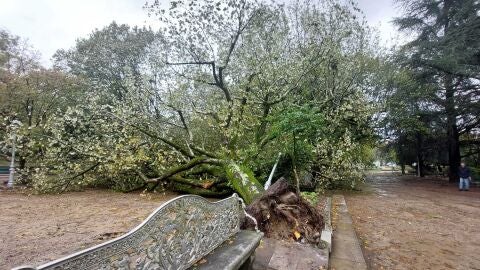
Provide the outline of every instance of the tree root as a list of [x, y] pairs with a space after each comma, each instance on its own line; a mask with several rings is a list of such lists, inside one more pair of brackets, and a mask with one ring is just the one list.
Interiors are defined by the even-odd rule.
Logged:
[[[297, 194], [295, 188], [291, 187], [285, 179], [281, 178], [276, 182], [261, 196], [255, 200], [247, 207], [246, 211], [256, 219], [258, 223], [258, 228], [265, 233], [266, 237], [282, 240], [293, 240], [303, 242], [308, 242], [317, 245], [320, 241], [321, 232], [324, 226], [323, 218], [314, 206], [311, 205]], [[254, 228], [253, 221], [246, 219], [241, 227], [246, 228]]]

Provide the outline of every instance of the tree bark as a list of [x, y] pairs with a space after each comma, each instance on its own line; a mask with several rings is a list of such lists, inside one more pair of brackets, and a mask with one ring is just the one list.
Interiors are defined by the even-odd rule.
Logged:
[[247, 168], [230, 161], [225, 163], [224, 168], [226, 172], [226, 176], [233, 189], [242, 197], [246, 204], [250, 204], [254, 199], [261, 195], [264, 191], [263, 187], [254, 176], [253, 172]]
[[177, 182], [171, 182], [170, 186], [169, 184], [169, 189], [178, 192], [203, 196], [210, 197], [224, 197], [230, 194], [232, 194], [232, 190], [227, 189], [218, 191], [214, 190], [205, 189], [200, 187], [195, 187], [188, 184], [185, 184]]
[[18, 157], [19, 162], [18, 165], [19, 163], [18, 169], [21, 170], [25, 169], [27, 160], [26, 159], [25, 157], [19, 155], [19, 159]]
[[[201, 195], [210, 196], [219, 196], [228, 194], [232, 190], [226, 190], [220, 185], [223, 181], [212, 181], [209, 183], [181, 177], [187, 172], [191, 170], [193, 174], [208, 170], [212, 170], [212, 175], [221, 176], [226, 176], [229, 185], [227, 189], [232, 189], [240, 195], [247, 204], [250, 203], [264, 191], [263, 187], [254, 176], [253, 172], [248, 168], [241, 166], [230, 160], [213, 159], [206, 157], [196, 157], [188, 162], [168, 170], [158, 177], [149, 179], [146, 179], [139, 174], [145, 182], [145, 184], [153, 183], [154, 185], [149, 188], [149, 192], [153, 190], [163, 181], [169, 181], [169, 187], [174, 190], [184, 192]], [[218, 171], [212, 169], [203, 165], [210, 165], [218, 167]], [[210, 187], [216, 190], [209, 190]]]
[[453, 80], [451, 75], [446, 75], [445, 78], [446, 100], [445, 105], [445, 110], [447, 117], [447, 142], [448, 146], [449, 166], [449, 182], [454, 182], [458, 181], [458, 169], [460, 165], [460, 151], [459, 136], [456, 118], [456, 113], [454, 97], [455, 93], [455, 90], [453, 86]]
[[293, 163], [293, 171], [295, 182], [295, 186], [297, 195], [300, 195], [300, 182], [299, 177], [297, 171], [296, 162], [297, 164], [296, 157], [296, 136], [294, 131], [293, 134], [293, 155], [292, 159]]
[[421, 134], [419, 133], [418, 132], [416, 136], [417, 142], [417, 176], [422, 177], [426, 176], [425, 175], [423, 168], [424, 168], [423, 151], [423, 138]]
[[155, 183], [164, 180], [177, 174], [188, 170], [191, 169], [196, 166], [202, 164], [216, 164], [220, 165], [220, 161], [215, 159], [208, 158], [202, 157], [198, 157], [191, 160], [187, 163], [180, 165], [169, 170], [168, 170], [160, 176], [156, 178], [150, 179], [149, 178], [148, 182]]

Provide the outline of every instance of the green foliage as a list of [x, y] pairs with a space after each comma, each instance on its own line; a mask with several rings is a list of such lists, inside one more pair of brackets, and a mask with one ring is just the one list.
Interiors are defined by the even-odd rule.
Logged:
[[304, 106], [293, 106], [277, 113], [271, 116], [270, 121], [269, 137], [275, 139], [277, 143], [278, 150], [291, 156], [299, 166], [299, 169], [309, 169], [314, 159], [314, 150], [317, 139], [324, 135], [323, 129], [325, 124], [322, 114], [310, 106]]
[[[281, 144], [280, 150], [290, 155], [297, 164], [298, 169], [304, 171], [313, 171], [317, 183], [324, 188], [354, 188], [357, 182], [363, 180], [363, 171], [371, 162], [371, 153], [367, 153], [369, 142], [372, 138], [368, 124], [368, 117], [358, 118], [358, 110], [366, 105], [357, 103], [357, 108], [347, 103], [344, 107], [332, 108], [335, 114], [329, 115], [326, 111], [322, 111], [311, 106], [295, 107], [295, 109], [290, 108], [273, 117], [270, 136], [276, 139], [278, 148]], [[363, 130], [358, 128], [363, 125]]]
[[28, 145], [33, 149], [40, 147], [45, 150], [41, 153], [42, 161], [36, 169], [38, 173], [34, 175], [33, 184], [39, 191], [61, 191], [72, 188], [100, 185], [110, 186], [115, 189], [128, 190], [138, 185], [140, 181], [134, 172], [148, 162], [155, 162], [145, 153], [150, 150], [143, 140], [130, 129], [115, 121], [106, 115], [108, 107], [96, 105], [95, 101], [91, 101], [88, 105], [72, 108], [49, 119], [44, 128], [44, 134], [38, 134], [37, 140], [32, 141], [35, 145]]
[[244, 0], [222, 1], [171, 1], [169, 10], [164, 10], [157, 0], [146, 5], [150, 13], [163, 21], [163, 28], [157, 33], [114, 23], [100, 30], [94, 31], [89, 38], [79, 40], [74, 48], [56, 53], [56, 66], [66, 75], [82, 81], [80, 97], [65, 91], [66, 96], [82, 101], [74, 103], [62, 102], [34, 131], [25, 127], [26, 147], [29, 152], [32, 185], [41, 192], [55, 192], [93, 186], [103, 186], [121, 190], [162, 187], [200, 194], [227, 194], [232, 189], [240, 194], [248, 204], [264, 189], [259, 183], [265, 179], [279, 152], [287, 153], [298, 170], [313, 172], [316, 182], [322, 187], [354, 187], [362, 178], [362, 171], [371, 161], [371, 146], [374, 140], [371, 120], [374, 110], [369, 95], [373, 88], [371, 78], [379, 70], [378, 49], [369, 29], [359, 18], [357, 7], [334, 0], [320, 3], [305, 1], [289, 6]]
[[[35, 134], [42, 133], [44, 124], [55, 111], [63, 111], [68, 106], [76, 103], [80, 90], [84, 85], [82, 80], [54, 69], [46, 69], [40, 66], [37, 53], [29, 46], [27, 42], [2, 30], [0, 36], [0, 154], [9, 154], [13, 143], [16, 143], [18, 167], [22, 180], [27, 180], [22, 176], [28, 176], [35, 160], [31, 159], [34, 151], [42, 151], [37, 147], [31, 150], [27, 146], [35, 136]], [[16, 133], [16, 140], [12, 139]]]
[[153, 42], [159, 37], [151, 30], [144, 28], [133, 27], [123, 24], [119, 25], [113, 21], [111, 24], [99, 30], [94, 31], [88, 39], [78, 39], [75, 48], [68, 50], [58, 50], [54, 56], [55, 66], [58, 69], [65, 70], [74, 75], [88, 78], [89, 86], [87, 90], [96, 93], [107, 92], [113, 94], [108, 97], [121, 100], [125, 98], [126, 92], [131, 91], [136, 91], [146, 87], [145, 84], [143, 74], [148, 66], [147, 58], [149, 57], [148, 51], [152, 49]]
[[287, 108], [283, 111], [280, 111], [270, 117], [271, 128], [270, 129], [270, 136], [273, 138], [280, 138], [286, 134], [293, 134], [302, 140], [314, 141], [317, 137], [321, 136], [322, 129], [325, 129], [325, 120], [321, 112], [314, 107], [310, 105], [297, 106], [293, 105], [292, 107]]
[[390, 139], [391, 148], [397, 152], [398, 161], [401, 165], [419, 163], [423, 169], [424, 163], [450, 165], [450, 180], [457, 180], [455, 175], [461, 158], [469, 156], [476, 151], [465, 151], [468, 149], [473, 150], [479, 139], [469, 139], [475, 137], [480, 124], [478, 117], [480, 110], [477, 99], [471, 97], [477, 95], [479, 84], [480, 59], [478, 57], [478, 49], [480, 42], [480, 29], [478, 25], [478, 15], [480, 8], [478, 1], [468, 0], [431, 1], [427, 0], [402, 0], [403, 15], [394, 21], [399, 29], [408, 32], [412, 37], [411, 41], [394, 52], [394, 58], [388, 61], [386, 68], [391, 74], [386, 84], [386, 106], [387, 116], [384, 122], [387, 126], [385, 132]]
[[306, 200], [313, 206], [315, 207], [318, 203], [319, 201], [318, 193], [316, 192], [301, 192], [301, 197]]

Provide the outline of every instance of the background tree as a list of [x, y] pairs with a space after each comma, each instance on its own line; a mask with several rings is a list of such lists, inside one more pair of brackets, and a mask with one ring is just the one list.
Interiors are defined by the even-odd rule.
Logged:
[[9, 127], [13, 123], [16, 130], [18, 166], [20, 170], [27, 170], [26, 165], [31, 153], [25, 148], [31, 138], [31, 133], [41, 132], [43, 126], [51, 115], [58, 110], [63, 110], [69, 105], [75, 104], [75, 96], [82, 83], [75, 78], [56, 70], [43, 68], [38, 61], [38, 55], [25, 41], [4, 31], [0, 33], [2, 46], [0, 54], [2, 59], [2, 63], [0, 75], [0, 116], [2, 117], [0, 139], [2, 147], [6, 150], [11, 148], [13, 136], [12, 131]]
[[420, 78], [424, 87], [435, 89], [432, 98], [435, 102], [431, 106], [440, 113], [446, 136], [451, 181], [457, 181], [457, 171], [461, 157], [461, 138], [478, 129], [479, 125], [479, 105], [478, 101], [479, 85], [480, 28], [478, 27], [480, 20], [478, 13], [480, 5], [477, 1], [469, 0], [465, 1], [455, 0], [430, 1], [426, 0], [419, 1], [401, 0], [401, 4], [404, 11], [404, 16], [395, 20], [400, 30], [408, 31], [415, 34], [414, 38], [400, 50], [399, 54], [407, 56], [402, 63], [409, 68]]
[[151, 29], [134, 27], [123, 24], [119, 25], [114, 22], [102, 29], [97, 29], [91, 34], [89, 38], [78, 40], [75, 47], [69, 50], [60, 50], [54, 55], [55, 67], [80, 77], [87, 78], [90, 86], [88, 91], [98, 93], [105, 91], [112, 93], [114, 97], [120, 100], [124, 99], [127, 91], [138, 91], [146, 86], [144, 75], [149, 73], [149, 67], [147, 62], [152, 45], [155, 40], [159, 38]]

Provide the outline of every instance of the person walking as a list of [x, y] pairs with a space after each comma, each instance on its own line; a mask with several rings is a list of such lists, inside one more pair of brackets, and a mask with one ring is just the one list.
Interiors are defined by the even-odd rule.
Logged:
[[462, 191], [468, 191], [469, 189], [469, 183], [471, 180], [471, 175], [470, 170], [467, 166], [466, 168], [465, 162], [462, 162], [460, 167], [459, 170], [459, 176], [460, 180], [459, 185], [459, 190]]

